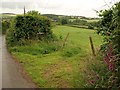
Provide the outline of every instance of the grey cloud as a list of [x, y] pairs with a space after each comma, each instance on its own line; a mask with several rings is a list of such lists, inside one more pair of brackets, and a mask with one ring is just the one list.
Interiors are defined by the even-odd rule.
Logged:
[[30, 7], [31, 9], [31, 4], [33, 3], [30, 2], [2, 2], [2, 9], [16, 9], [14, 8], [23, 9], [24, 7], [24, 6], [29, 9]]
[[61, 7], [61, 4], [54, 4], [50, 3], [38, 2], [2, 2], [2, 9], [17, 9], [15, 8], [19, 9], [23, 9], [25, 5], [26, 9], [42, 8], [45, 9], [57, 9]]

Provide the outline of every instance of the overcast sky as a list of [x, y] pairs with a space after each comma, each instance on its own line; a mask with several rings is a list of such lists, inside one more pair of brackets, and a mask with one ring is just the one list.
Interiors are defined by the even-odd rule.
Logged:
[[[108, 8], [108, 5], [111, 6], [114, 3], [120, 0], [1, 0], [2, 7], [0, 7], [0, 13], [14, 13], [19, 14], [23, 13], [23, 9], [25, 5], [26, 9], [26, 11], [32, 10], [36, 10], [40, 12], [42, 14], [51, 14], [68, 15], [74, 15], [90, 17], [97, 17], [97, 15], [95, 11], [93, 10], [99, 10], [103, 9]], [[105, 4], [109, 4], [107, 5]]]

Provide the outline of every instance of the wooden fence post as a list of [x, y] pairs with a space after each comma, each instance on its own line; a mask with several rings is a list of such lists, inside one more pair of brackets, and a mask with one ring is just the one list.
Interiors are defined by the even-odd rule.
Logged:
[[64, 47], [66, 42], [69, 35], [69, 33], [68, 33], [63, 43], [62, 48]]
[[93, 43], [92, 38], [90, 35], [89, 38], [90, 42], [93, 55], [95, 56], [95, 51]]

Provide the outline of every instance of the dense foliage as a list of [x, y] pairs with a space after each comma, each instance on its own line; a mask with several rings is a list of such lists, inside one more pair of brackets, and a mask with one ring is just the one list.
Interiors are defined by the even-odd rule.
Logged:
[[113, 6], [113, 7], [108, 10], [103, 11], [102, 10], [100, 15], [102, 18], [100, 24], [100, 26], [98, 30], [98, 33], [102, 35], [103, 37], [104, 35], [104, 40], [105, 44], [101, 46], [103, 47], [101, 48], [104, 52], [105, 50], [111, 48], [109, 47], [111, 43], [113, 45], [111, 46], [113, 49], [113, 53], [115, 54], [119, 54], [120, 52], [120, 2], [118, 3], [114, 5]]
[[48, 38], [47, 39], [52, 37], [51, 24], [50, 20], [46, 17], [40, 16], [41, 15], [37, 12], [34, 11], [32, 12], [33, 11], [29, 12], [25, 15], [21, 15], [17, 16], [12, 20], [11, 24], [10, 29], [7, 33], [7, 41], [8, 45], [13, 46], [11, 45], [21, 44], [25, 44], [23, 43], [27, 40], [38, 39]]
[[[100, 11], [101, 20], [100, 23], [98, 31], [98, 34], [102, 35], [104, 38], [104, 43], [101, 47], [101, 51], [100, 51], [101, 53], [100, 54], [103, 60], [106, 65], [102, 67], [100, 68], [102, 68], [101, 71], [100, 71], [97, 70], [97, 67], [96, 69], [94, 68], [95, 73], [96, 71], [96, 75], [98, 78], [96, 81], [95, 79], [90, 81], [90, 82], [92, 85], [93, 86], [99, 88], [97, 87], [102, 88], [107, 88], [116, 89], [120, 89], [120, 2], [119, 2], [114, 5], [108, 10]], [[105, 72], [103, 73], [101, 73], [102, 70], [102, 72]]]
[[68, 19], [66, 18], [61, 18], [61, 24], [63, 25], [68, 24]]

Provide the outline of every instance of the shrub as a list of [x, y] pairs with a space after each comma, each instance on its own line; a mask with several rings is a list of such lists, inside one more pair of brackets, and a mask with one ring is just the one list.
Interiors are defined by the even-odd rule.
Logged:
[[62, 18], [61, 21], [62, 26], [63, 25], [68, 24], [68, 22], [67, 18]]
[[51, 22], [47, 17], [41, 16], [40, 15], [40, 14], [35, 13], [35, 14], [31, 12], [25, 15], [20, 15], [15, 17], [11, 23], [10, 29], [7, 33], [7, 44], [11, 46], [15, 45], [16, 44], [22, 45], [25, 43], [22, 41], [29, 40], [43, 39], [46, 38], [44, 39], [52, 38], [51, 23]]
[[94, 29], [94, 28], [91, 24], [90, 26], [89, 24], [88, 29]]
[[10, 25], [10, 21], [2, 21], [2, 34], [6, 34], [6, 31], [9, 29]]

